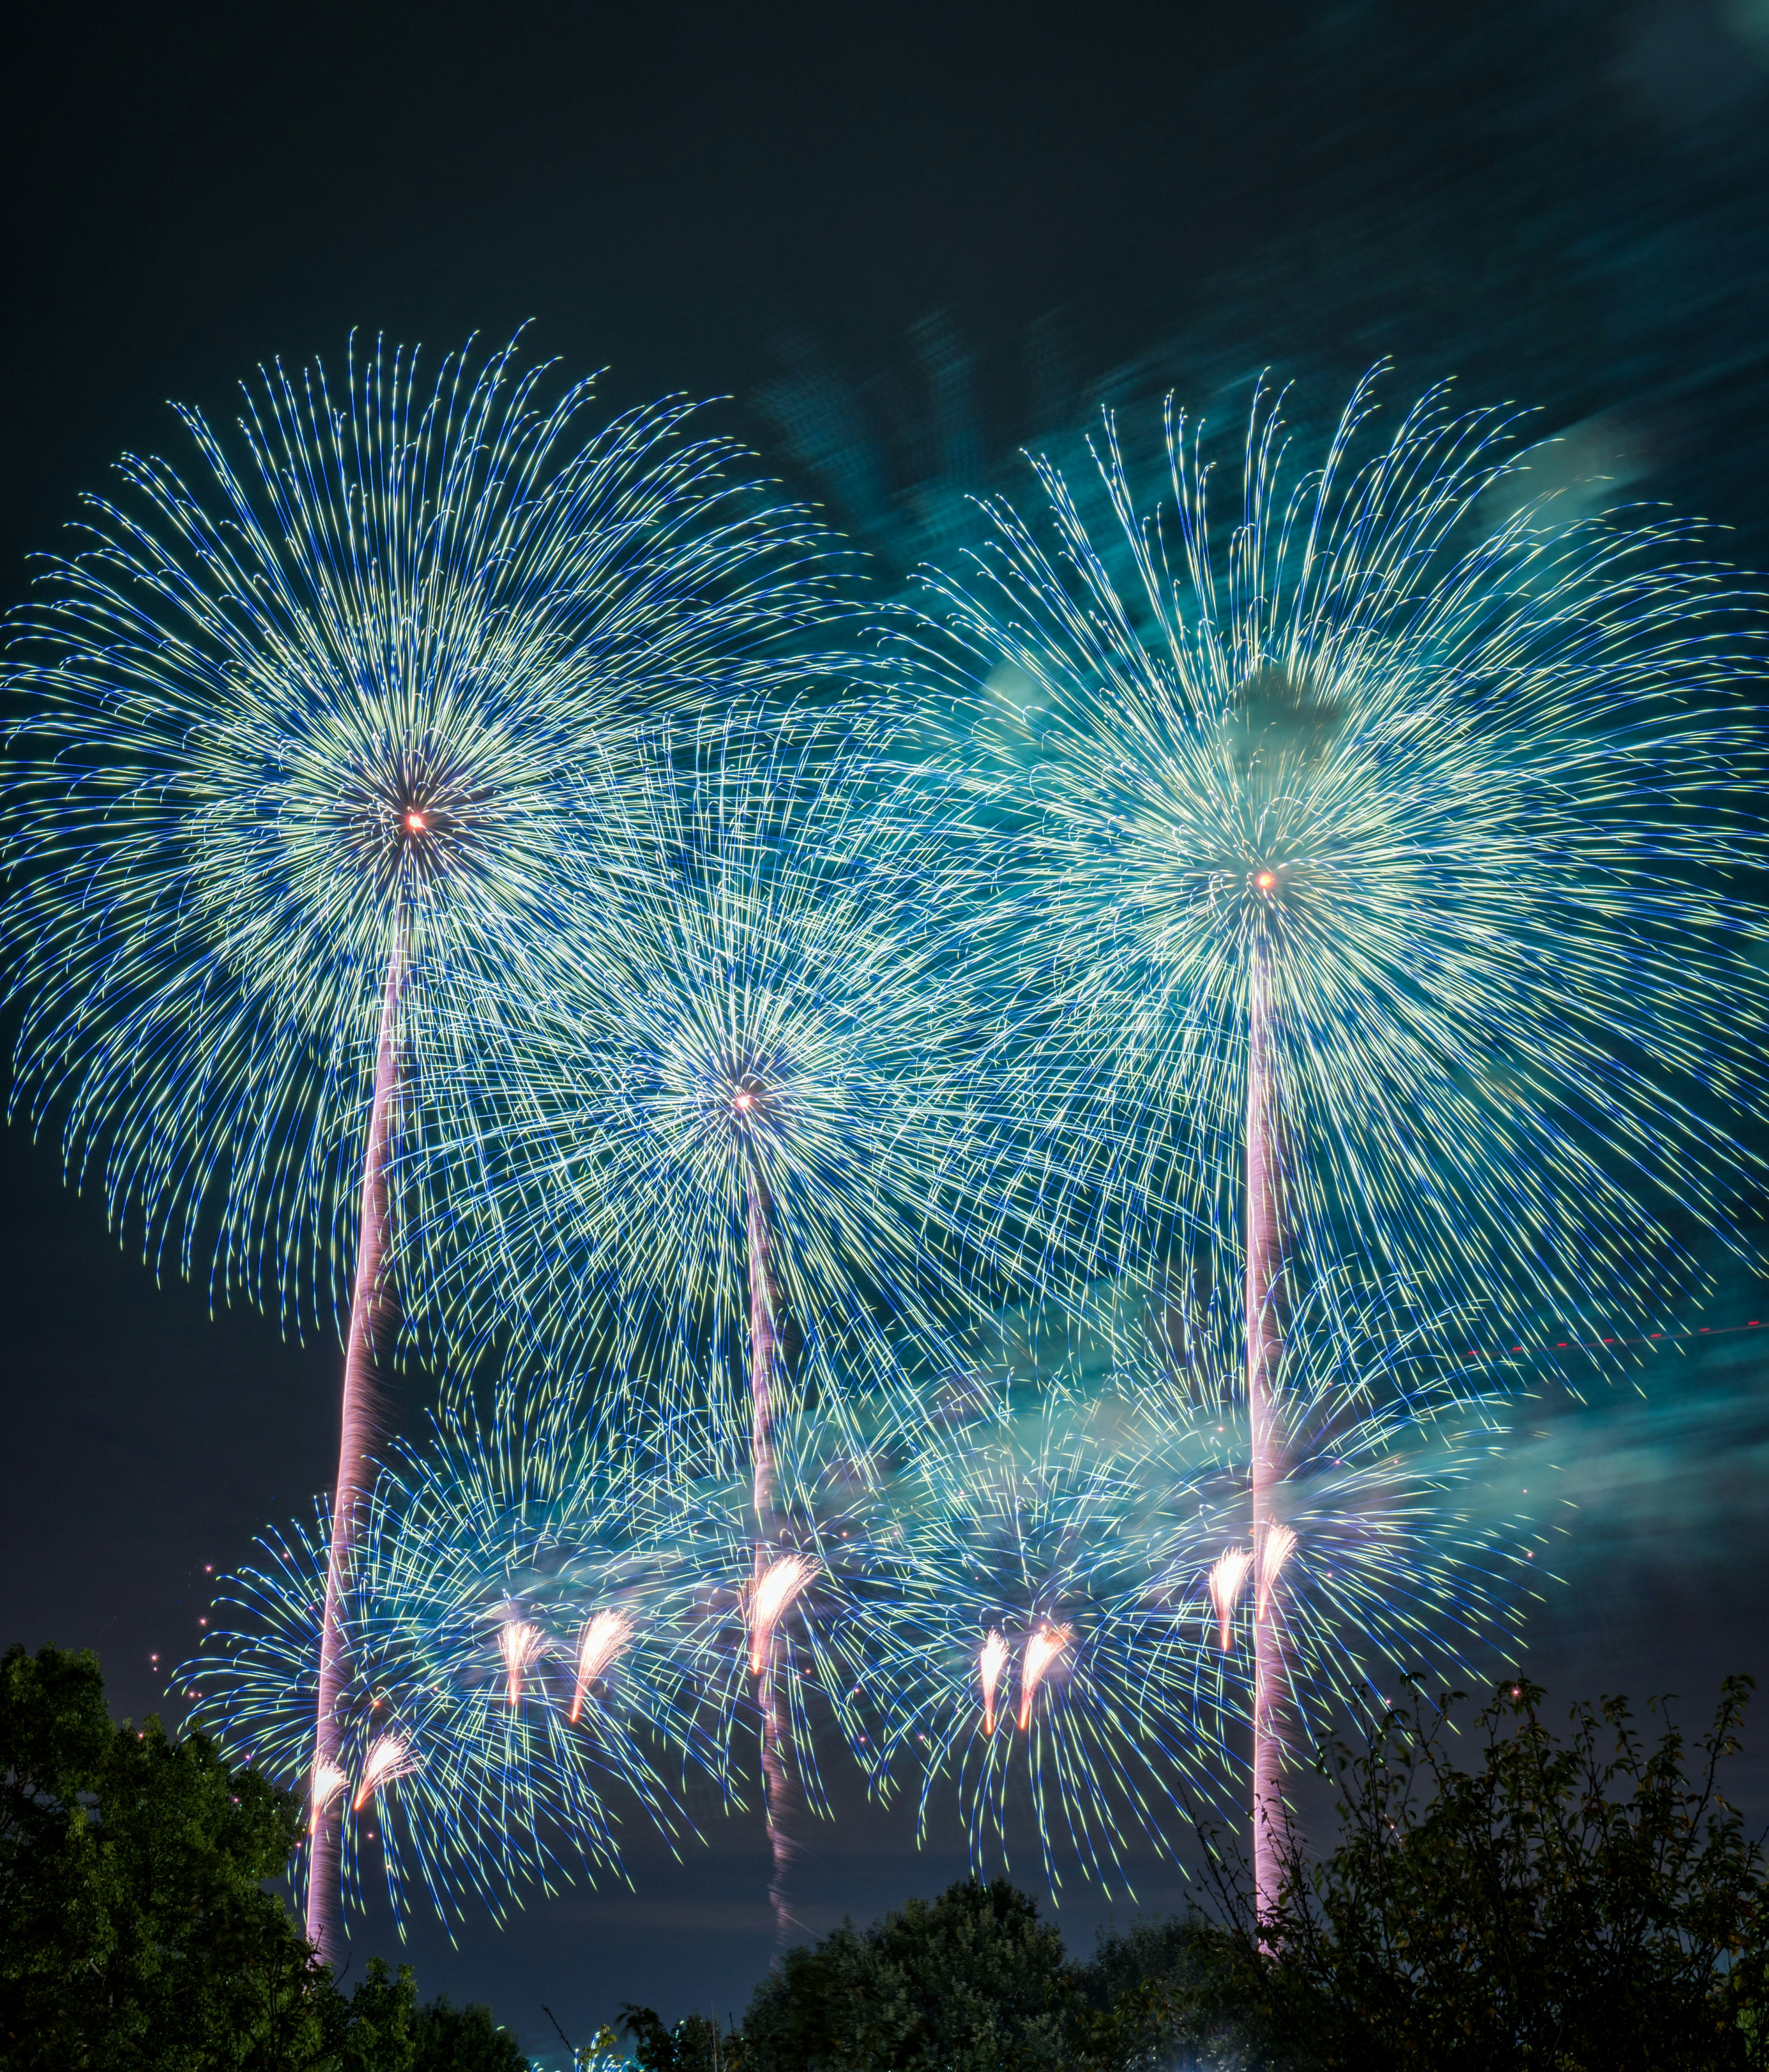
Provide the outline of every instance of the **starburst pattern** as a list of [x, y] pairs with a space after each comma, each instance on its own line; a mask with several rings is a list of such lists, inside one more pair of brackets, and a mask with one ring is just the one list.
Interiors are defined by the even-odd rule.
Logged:
[[1023, 867], [1000, 915], [1029, 1137], [1056, 1142], [1110, 1260], [1179, 1220], [1236, 1240], [1253, 993], [1267, 987], [1277, 1209], [1290, 1252], [1317, 1264], [1352, 1252], [1451, 1303], [1504, 1290], [1550, 1319], [1686, 1282], [1696, 1271], [1679, 1240], [1692, 1219], [1728, 1235], [1739, 1174], [1758, 1168], [1737, 1135], [1763, 1084], [1765, 976], [1751, 949], [1761, 931], [1762, 611], [1725, 569], [1685, 559], [1693, 528], [1669, 518], [1575, 520], [1518, 493], [1515, 418], [1429, 393], [1380, 441], [1369, 382], [1354, 395], [1319, 471], [1296, 471], [1273, 399], [1255, 402], [1235, 522], [1217, 525], [1199, 436], [1173, 421], [1168, 501], [1146, 517], [1109, 425], [1098, 450], [1097, 498], [1042, 463], [1037, 522], [1002, 505], [969, 579], [931, 578], [937, 633], [972, 713], [981, 773], [1024, 828]]
[[335, 392], [321, 369], [266, 372], [231, 442], [194, 409], [179, 413], [196, 451], [188, 475], [157, 458], [125, 458], [118, 500], [89, 499], [84, 548], [47, 565], [32, 599], [13, 615], [7, 681], [14, 752], [0, 834], [10, 882], [4, 916], [10, 993], [21, 1011], [10, 1103], [38, 1125], [60, 1124], [72, 1174], [100, 1177], [113, 1223], [134, 1227], [149, 1257], [273, 1308], [289, 1328], [331, 1316], [349, 1294], [356, 1198], [389, 968], [399, 963], [398, 1037], [405, 1065], [449, 1039], [438, 1006], [466, 967], [509, 972], [565, 924], [556, 862], [569, 830], [557, 773], [592, 740], [606, 759], [661, 709], [744, 695], [787, 675], [772, 651], [829, 613], [829, 546], [814, 524], [746, 481], [729, 441], [693, 436], [693, 406], [674, 399], [586, 430], [590, 384], [544, 399], [545, 368], [522, 365], [514, 342], [479, 366], [457, 354], [426, 384], [406, 352], [352, 356]]

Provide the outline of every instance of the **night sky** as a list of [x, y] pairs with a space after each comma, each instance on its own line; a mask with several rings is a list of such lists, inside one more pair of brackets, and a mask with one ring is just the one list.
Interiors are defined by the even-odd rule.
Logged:
[[[1019, 442], [1069, 435], [1105, 402], [1146, 412], [1163, 391], [1233, 415], [1261, 367], [1296, 381], [1299, 420], [1384, 354], [1405, 386], [1454, 372], [1471, 397], [1539, 403], [1574, 480], [1594, 474], [1732, 528], [1720, 551], [1762, 568], [1769, 554], [1769, 0], [1416, 6], [627, 7], [516, 0], [505, 6], [34, 8], [12, 25], [1, 125], [9, 316], [0, 349], [7, 463], [0, 537], [5, 601], [121, 448], [177, 450], [170, 397], [230, 417], [232, 383], [266, 359], [339, 358], [351, 328], [440, 349], [533, 319], [532, 344], [574, 372], [606, 364], [611, 407], [677, 388], [731, 397], [726, 418], [870, 550], [882, 590], [964, 530], [968, 493], [1023, 481]], [[155, 1281], [107, 1235], [101, 1204], [64, 1189], [55, 1146], [0, 1131], [0, 1389], [7, 1498], [0, 1507], [0, 1640], [97, 1648], [120, 1714], [163, 1706], [163, 1663], [190, 1649], [212, 1585], [267, 1523], [307, 1513], [335, 1462], [336, 1346], [291, 1347], [250, 1312], [211, 1316], [201, 1291]], [[1684, 1346], [1615, 1376], [1545, 1371], [1516, 1474], [1558, 1478], [1570, 1536], [1529, 1635], [1528, 1669], [1558, 1694], [1679, 1691], [1698, 1712], [1726, 1671], [1769, 1671], [1769, 1291], [1720, 1260]], [[773, 1947], [759, 1822], [712, 1819], [680, 1864], [635, 1827], [632, 1892], [573, 1893], [449, 1944], [422, 1922], [409, 1942], [422, 1990], [487, 2000], [536, 2052], [556, 2045], [541, 2003], [580, 2041], [625, 2000], [738, 2011]], [[958, 1855], [916, 1854], [907, 1820], [854, 1805], [808, 1837], [794, 1904], [808, 1932], [936, 1889], [963, 1869]], [[1105, 1903], [1071, 1892], [1057, 1918], [1084, 1950]], [[1769, 1819], [1769, 1760], [1754, 1753], [1740, 1775], [1744, 1803]], [[1146, 1864], [1139, 1903], [1178, 1904], [1178, 1875]], [[427, 1396], [418, 1378], [395, 1388], [395, 1421], [415, 1429]], [[353, 1936], [353, 1962], [395, 1945], [380, 1918]]]

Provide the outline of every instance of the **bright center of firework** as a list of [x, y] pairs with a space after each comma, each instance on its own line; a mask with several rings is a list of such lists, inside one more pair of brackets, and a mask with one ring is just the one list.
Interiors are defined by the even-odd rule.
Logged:
[[735, 1095], [733, 1105], [739, 1112], [746, 1112], [753, 1106], [754, 1095], [747, 1091], [741, 1091]]
[[1275, 874], [1269, 870], [1262, 870], [1256, 875], [1255, 882], [1257, 888], [1263, 891], [1269, 891], [1274, 888], [1277, 881]]
[[427, 823], [422, 812], [413, 810], [407, 812], [405, 817], [405, 825], [409, 832], [420, 833], [426, 832]]

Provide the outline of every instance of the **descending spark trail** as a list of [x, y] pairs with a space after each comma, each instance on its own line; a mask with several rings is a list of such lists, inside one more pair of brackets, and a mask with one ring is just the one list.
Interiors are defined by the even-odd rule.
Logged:
[[411, 1773], [417, 1765], [409, 1742], [400, 1734], [390, 1733], [380, 1736], [371, 1746], [364, 1763], [360, 1782], [352, 1803], [352, 1811], [360, 1813], [381, 1787]]
[[512, 1708], [521, 1703], [526, 1673], [545, 1644], [541, 1629], [532, 1622], [516, 1617], [505, 1617], [499, 1626], [499, 1645], [507, 1679], [507, 1702]]

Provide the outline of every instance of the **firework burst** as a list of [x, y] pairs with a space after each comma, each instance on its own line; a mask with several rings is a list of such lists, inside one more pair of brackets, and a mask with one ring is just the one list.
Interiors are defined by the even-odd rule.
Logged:
[[474, 1178], [462, 1184], [439, 1165], [435, 1217], [454, 1223], [457, 1308], [486, 1330], [508, 1330], [512, 1365], [621, 1375], [669, 1413], [662, 1429], [705, 1430], [681, 1414], [709, 1412], [744, 1455], [765, 1451], [767, 1400], [816, 1382], [833, 1400], [948, 1354], [979, 1323], [1000, 1253], [991, 1225], [973, 1074], [981, 1022], [965, 984], [968, 918], [976, 907], [977, 865], [932, 779], [907, 764], [902, 726], [878, 709], [865, 714], [771, 711], [656, 736], [646, 782], [579, 767], [578, 842], [562, 864], [562, 895], [590, 915], [604, 956], [586, 972], [572, 935], [541, 986], [486, 985], [463, 1051], [507, 1058], [461, 1156]]
[[1369, 384], [1355, 394], [1319, 472], [1295, 471], [1273, 401], [1255, 404], [1236, 524], [1214, 530], [1199, 445], [1181, 418], [1170, 426], [1170, 504], [1146, 521], [1109, 428], [1099, 455], [1102, 512], [1045, 466], [1050, 539], [1003, 506], [969, 587], [934, 577], [944, 631], [965, 652], [977, 740], [1001, 804], [1022, 808], [1028, 836], [1016, 902], [1002, 910], [1022, 999], [1027, 1128], [1102, 1152], [1090, 1176], [1122, 1219], [1179, 1211], [1242, 1244], [1251, 1024], [1264, 1024], [1277, 1211], [1286, 1257], [1360, 1256], [1448, 1305], [1500, 1293], [1569, 1318], [1694, 1268], [1673, 1240], [1689, 1216], [1727, 1235], [1736, 1177], [1751, 1163], [1731, 1133], [1762, 1087], [1765, 980], [1750, 952], [1763, 923], [1755, 878], [1763, 832], [1750, 803], [1763, 767], [1760, 617], [1726, 569], [1673, 560], [1691, 526], [1557, 520], [1552, 500], [1499, 517], [1494, 487], [1519, 463], [1512, 418], [1426, 395], [1365, 458]]
[[[525, 1886], [621, 1874], [617, 1832], [623, 1812], [647, 1817], [673, 1839], [686, 1832], [683, 1801], [697, 1788], [741, 1811], [744, 1750], [763, 1725], [764, 1785], [778, 1809], [786, 1748], [801, 1752], [791, 1782], [818, 1813], [828, 1809], [811, 1751], [860, 1668], [845, 1642], [846, 1534], [863, 1483], [821, 1420], [786, 1422], [777, 1433], [776, 1555], [757, 1578], [746, 1479], [667, 1473], [650, 1445], [612, 1441], [558, 1396], [542, 1412], [529, 1404], [484, 1425], [456, 1413], [433, 1431], [426, 1445], [397, 1449], [368, 1502], [340, 1623], [356, 1675], [339, 1706], [339, 1754], [311, 1782], [312, 1833], [333, 1808], [342, 1819], [344, 1888], [357, 1901], [376, 1860], [400, 1920], [421, 1897], [454, 1923], [476, 1896], [499, 1918]], [[258, 1563], [221, 1585], [220, 1614], [177, 1684], [195, 1696], [193, 1720], [281, 1782], [306, 1784], [329, 1536], [323, 1513], [319, 1528], [265, 1540]]]
[[1040, 464], [1050, 537], [1002, 506], [970, 586], [934, 578], [944, 635], [957, 643], [995, 798], [1024, 808], [1027, 861], [1000, 920], [1012, 990], [1023, 1134], [1068, 1183], [1111, 1269], [1201, 1228], [1240, 1252], [1255, 1618], [1253, 1852], [1260, 1905], [1275, 1893], [1281, 1813], [1284, 1635], [1261, 1612], [1278, 1601], [1276, 1493], [1288, 1478], [1274, 1379], [1283, 1358], [1279, 1285], [1328, 1290], [1333, 1256], [1356, 1255], [1444, 1304], [1499, 1293], [1533, 1318], [1582, 1318], [1622, 1292], [1660, 1295], [1695, 1272], [1676, 1234], [1692, 1220], [1729, 1235], [1738, 1174], [1755, 1163], [1733, 1134], [1763, 1083], [1765, 979], [1750, 952], [1760, 929], [1762, 719], [1740, 687], [1760, 667], [1761, 631], [1739, 628], [1746, 600], [1724, 571], [1674, 561], [1689, 528], [1561, 520], [1549, 500], [1501, 515], [1494, 492], [1515, 461], [1512, 421], [1494, 410], [1455, 414], [1436, 389], [1369, 450], [1370, 384], [1354, 395], [1318, 472], [1294, 475], [1277, 405], [1262, 393], [1249, 421], [1237, 523], [1213, 531], [1199, 441], [1170, 421], [1170, 506], [1143, 519], [1111, 426], [1096, 455], [1105, 508], [1096, 524], [1058, 471]]
[[[458, 1417], [434, 1431], [426, 1447], [399, 1450], [374, 1484], [339, 1620], [353, 1678], [339, 1702], [338, 1753], [311, 1794], [314, 1835], [327, 1807], [341, 1811], [344, 1888], [360, 1903], [365, 1873], [377, 1860], [398, 1919], [422, 1896], [451, 1924], [476, 1896], [499, 1918], [525, 1885], [552, 1890], [563, 1878], [621, 1875], [617, 1830], [623, 1811], [648, 1818], [673, 1838], [685, 1832], [680, 1787], [690, 1774], [726, 1782], [722, 1745], [704, 1733], [684, 1636], [693, 1630], [720, 1552], [695, 1544], [668, 1491], [640, 1456], [587, 1447], [528, 1420], [481, 1426]], [[180, 1679], [200, 1694], [192, 1715], [237, 1758], [298, 1789], [307, 1782], [330, 1538], [323, 1514], [319, 1528], [261, 1541], [261, 1560], [222, 1585], [222, 1614]]]
[[[587, 383], [543, 403], [544, 368], [521, 366], [513, 343], [479, 368], [458, 354], [426, 384], [403, 351], [349, 362], [338, 393], [320, 369], [265, 374], [229, 445], [195, 410], [179, 413], [197, 451], [188, 480], [162, 460], [125, 458], [121, 500], [91, 500], [88, 546], [50, 566], [11, 625], [14, 764], [0, 832], [10, 882], [3, 918], [10, 994], [21, 1011], [10, 1104], [39, 1126], [59, 1120], [71, 1175], [100, 1178], [113, 1224], [138, 1231], [147, 1256], [269, 1306], [292, 1329], [348, 1309], [344, 1401], [328, 1603], [339, 1602], [366, 1484], [375, 1349], [394, 1283], [389, 1192], [405, 1152], [433, 1124], [456, 1142], [471, 1069], [438, 1070], [460, 1019], [439, 1012], [468, 968], [511, 976], [566, 923], [555, 886], [567, 828], [557, 773], [590, 739], [606, 760], [660, 706], [726, 698], [778, 680], [770, 646], [829, 610], [817, 529], [738, 479], [727, 442], [689, 437], [689, 405], [662, 403], [586, 434]], [[339, 1767], [329, 1718], [349, 1672], [327, 1614], [315, 1774]], [[326, 1944], [328, 1880], [314, 1880], [310, 1932]]]
[[1181, 1334], [1126, 1324], [1117, 1335], [1142, 1348], [1104, 1387], [1051, 1386], [1035, 1400], [949, 1396], [944, 1416], [917, 1402], [873, 1452], [874, 1495], [845, 1514], [854, 1536], [829, 1555], [841, 1589], [828, 1614], [848, 1657], [862, 1663], [845, 1714], [858, 1753], [882, 1794], [914, 1774], [924, 1836], [943, 1802], [956, 1794], [978, 1868], [1006, 1860], [1014, 1834], [1034, 1836], [1053, 1889], [1067, 1867], [1122, 1889], [1132, 1845], [1166, 1853], [1226, 1786], [1228, 1754], [1253, 1698], [1255, 1619], [1283, 1632], [1281, 1701], [1294, 1733], [1318, 1738], [1346, 1704], [1411, 1673], [1507, 1661], [1536, 1584], [1526, 1523], [1483, 1488], [1504, 1439], [1504, 1405], [1438, 1351], [1442, 1331], [1392, 1334], [1396, 1295], [1354, 1296], [1343, 1282], [1289, 1322], [1272, 1391], [1274, 1453], [1283, 1462], [1255, 1558], [1248, 1482], [1249, 1411], [1233, 1318], [1196, 1319]]

